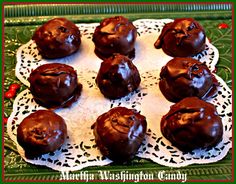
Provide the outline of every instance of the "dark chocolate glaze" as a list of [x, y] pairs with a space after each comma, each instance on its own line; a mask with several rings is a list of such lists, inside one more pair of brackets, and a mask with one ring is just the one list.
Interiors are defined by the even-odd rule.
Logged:
[[64, 142], [67, 136], [67, 127], [65, 122], [63, 118], [52, 111], [48, 110], [39, 110], [24, 118], [23, 120], [17, 129], [17, 140], [19, 144], [25, 151], [25, 156], [28, 158], [34, 158], [46, 153], [53, 152], [59, 148], [61, 147], [61, 146]]
[[128, 56], [130, 58], [134, 58], [135, 54], [135, 47], [134, 49], [135, 42], [137, 35], [137, 31], [135, 26], [126, 18], [122, 16], [116, 16], [109, 18], [103, 19], [99, 26], [97, 26], [93, 35], [93, 39], [92, 39], [95, 45], [95, 52], [99, 58], [104, 59], [109, 57], [114, 53], [120, 53], [120, 54]]
[[77, 79], [77, 74], [75, 70], [70, 66], [65, 64], [55, 63], [50, 64], [45, 64], [40, 66], [31, 72], [30, 76], [28, 79], [30, 83], [30, 90], [36, 102], [41, 105], [48, 108], [54, 109], [62, 107], [67, 107], [69, 106], [78, 99], [81, 93], [82, 88], [82, 84], [79, 83]]
[[72, 22], [64, 18], [55, 18], [51, 20], [50, 20], [37, 29], [34, 34], [32, 38], [36, 43], [40, 54], [42, 55], [42, 57], [51, 59], [64, 57], [70, 55], [74, 53], [79, 49], [81, 42], [81, 37], [79, 28]]
[[124, 107], [116, 107], [99, 116], [96, 121], [94, 125], [94, 130], [95, 140], [98, 147], [103, 155], [109, 158], [114, 161], [119, 162], [124, 162], [128, 161], [132, 159], [139, 148], [145, 136], [147, 124], [146, 119], [143, 115], [139, 114], [136, 110], [132, 109], [128, 109]]
[[120, 98], [125, 96], [131, 92], [137, 89], [141, 81], [141, 79], [137, 68], [136, 67], [128, 57], [119, 54], [115, 54], [109, 58], [104, 60], [101, 64], [98, 74], [95, 80], [102, 94], [106, 97], [111, 99], [115, 99]]
[[192, 18], [179, 18], [174, 20], [174, 22], [168, 23], [164, 26], [162, 31], [160, 35], [154, 45], [157, 49], [162, 48], [165, 53], [173, 57], [185, 57], [192, 56], [197, 54], [205, 49], [205, 45], [206, 37], [205, 32], [202, 26], [196, 21]]
[[190, 151], [199, 148], [209, 148], [214, 146], [218, 144], [222, 140], [223, 132], [223, 127], [222, 122], [220, 117], [217, 113], [216, 109], [214, 105], [199, 99], [196, 97], [187, 97], [181, 101], [171, 106], [170, 110], [167, 114], [162, 117], [161, 122], [161, 131], [164, 137], [170, 141], [173, 145], [184, 151]]
[[159, 86], [162, 93], [166, 98], [168, 100], [173, 102], [177, 102], [186, 97], [196, 96], [202, 99], [206, 99], [214, 95], [217, 91], [218, 82], [214, 76], [205, 64], [191, 58], [175, 58], [171, 60], [161, 69]]

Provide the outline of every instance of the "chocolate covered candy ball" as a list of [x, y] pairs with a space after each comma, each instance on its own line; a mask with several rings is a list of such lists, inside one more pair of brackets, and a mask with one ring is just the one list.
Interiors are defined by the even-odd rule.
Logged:
[[168, 100], [172, 102], [177, 102], [186, 97], [196, 96], [202, 99], [206, 99], [214, 95], [217, 91], [218, 82], [214, 76], [205, 64], [191, 58], [175, 58], [171, 60], [161, 69], [159, 86], [162, 93], [166, 98]]
[[206, 37], [205, 32], [203, 28], [197, 21], [192, 18], [179, 18], [174, 20], [174, 22], [167, 23], [163, 28], [161, 33], [154, 45], [157, 49], [162, 48], [165, 53], [170, 56], [175, 57], [186, 57], [195, 55], [204, 50], [205, 48]]
[[19, 144], [25, 151], [25, 156], [29, 158], [32, 158], [37, 157], [50, 152], [53, 152], [62, 146], [67, 136], [67, 127], [63, 118], [52, 111], [48, 110], [39, 110], [24, 118], [23, 120], [17, 129], [17, 140]]
[[102, 59], [104, 59], [109, 57], [114, 53], [120, 53], [120, 54], [128, 56], [130, 58], [134, 58], [135, 48], [134, 49], [135, 42], [137, 35], [137, 31], [135, 26], [126, 18], [122, 16], [114, 16], [116, 17], [106, 18], [101, 22], [99, 26], [97, 26], [93, 35], [93, 39], [92, 39], [95, 45], [95, 51], [96, 55]]
[[37, 48], [42, 57], [52, 59], [68, 56], [74, 53], [79, 49], [81, 42], [81, 37], [79, 28], [72, 22], [64, 18], [55, 18], [51, 20], [50, 20], [37, 29], [36, 30], [32, 38], [35, 42], [37, 44]]
[[119, 162], [124, 162], [128, 161], [132, 159], [139, 148], [145, 136], [147, 124], [146, 119], [143, 115], [139, 114], [136, 110], [132, 109], [128, 109], [124, 107], [116, 107], [99, 116], [96, 121], [94, 125], [94, 130], [95, 140], [98, 147], [103, 155], [109, 158], [114, 161]]
[[71, 66], [63, 64], [57, 63], [50, 64], [45, 64], [40, 66], [31, 72], [30, 76], [28, 79], [30, 83], [30, 90], [36, 102], [41, 105], [45, 107], [54, 109], [62, 107], [68, 107], [79, 98], [82, 89], [82, 85], [78, 82], [77, 78], [77, 74], [75, 70]]
[[164, 137], [169, 140], [172, 144], [181, 150], [185, 151], [189, 151], [200, 148], [207, 148], [212, 147], [218, 144], [222, 140], [223, 132], [223, 127], [222, 122], [220, 117], [217, 113], [216, 109], [214, 105], [199, 99], [196, 97], [188, 97], [171, 106], [170, 110], [167, 114], [162, 117], [161, 122], [161, 131]]
[[131, 92], [137, 89], [141, 81], [141, 79], [137, 68], [136, 67], [128, 57], [119, 54], [115, 54], [109, 58], [104, 60], [101, 64], [98, 74], [95, 80], [102, 94], [106, 97], [111, 99], [115, 99], [123, 97], [127, 95]]

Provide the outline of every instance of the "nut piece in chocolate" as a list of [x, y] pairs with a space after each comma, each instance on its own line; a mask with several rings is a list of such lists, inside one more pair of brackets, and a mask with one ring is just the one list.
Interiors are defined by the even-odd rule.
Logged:
[[208, 148], [216, 146], [222, 139], [223, 133], [223, 127], [221, 119], [216, 110], [215, 106], [212, 104], [199, 99], [196, 97], [188, 97], [171, 106], [170, 110], [167, 114], [162, 117], [161, 122], [161, 131], [164, 137], [169, 140], [172, 144], [178, 148], [183, 151], [191, 151], [195, 149], [202, 148]]
[[52, 111], [48, 110], [39, 110], [24, 118], [23, 120], [17, 129], [17, 140], [19, 144], [25, 151], [25, 156], [28, 158], [34, 158], [50, 152], [54, 152], [55, 151], [62, 146], [67, 136], [67, 127], [65, 122], [63, 118]]
[[104, 96], [111, 99], [117, 99], [123, 97], [127, 95], [138, 88], [141, 81], [141, 80], [138, 69], [136, 67], [128, 57], [119, 54], [115, 54], [109, 58], [104, 60], [101, 64], [98, 74], [95, 80], [97, 85]]
[[109, 57], [114, 53], [120, 53], [120, 54], [128, 56], [130, 58], [134, 58], [135, 54], [135, 49], [134, 47], [137, 35], [137, 31], [135, 26], [126, 18], [122, 16], [114, 16], [116, 17], [106, 18], [101, 21], [100, 25], [96, 27], [94, 34], [92, 39], [95, 45], [95, 52], [97, 56], [103, 60], [104, 59]]
[[47, 108], [54, 109], [62, 107], [68, 107], [79, 98], [82, 88], [82, 84], [79, 83], [77, 79], [77, 74], [75, 70], [71, 66], [63, 64], [57, 63], [51, 63], [49, 64], [45, 64], [40, 66], [32, 71], [28, 79], [30, 83], [30, 90], [32, 94], [34, 99], [38, 104], [43, 106]]
[[213, 96], [217, 91], [218, 82], [214, 76], [205, 64], [200, 62], [197, 60], [190, 58], [174, 58], [167, 63], [161, 70], [160, 77], [159, 87], [162, 93], [166, 99], [172, 102], [177, 102], [186, 97], [195, 96], [205, 100]]
[[123, 163], [131, 160], [134, 156], [138, 150], [141, 144], [144, 139], [146, 133], [147, 125], [146, 118], [135, 110], [133, 109], [128, 109], [124, 107], [116, 107], [99, 116], [96, 121], [94, 125], [94, 130], [95, 140], [98, 147], [103, 155], [114, 161]]
[[50, 20], [38, 28], [36, 30], [32, 38], [35, 42], [37, 46], [37, 48], [42, 57], [51, 59], [60, 58], [71, 55], [71, 54], [75, 53], [79, 49], [81, 42], [81, 37], [79, 28], [72, 22], [64, 18], [55, 18], [51, 20]]
[[195, 55], [199, 53], [205, 49], [206, 36], [205, 32], [203, 28], [197, 21], [192, 18], [179, 18], [174, 20], [174, 22], [168, 23], [164, 26], [160, 35], [154, 45], [156, 49], [162, 48], [165, 53], [170, 56], [175, 57], [186, 57]]

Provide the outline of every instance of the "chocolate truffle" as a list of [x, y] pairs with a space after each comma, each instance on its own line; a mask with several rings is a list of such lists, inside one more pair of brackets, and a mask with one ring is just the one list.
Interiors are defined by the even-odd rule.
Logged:
[[95, 140], [98, 147], [103, 155], [109, 158], [114, 161], [119, 162], [126, 162], [132, 159], [139, 148], [141, 144], [145, 137], [147, 124], [146, 119], [143, 115], [139, 114], [136, 110], [132, 109], [128, 109], [124, 107], [116, 107], [99, 116], [96, 121], [94, 125], [94, 130]]
[[114, 53], [120, 53], [120, 54], [128, 56], [130, 58], [134, 58], [135, 52], [135, 47], [134, 49], [135, 42], [137, 35], [137, 31], [135, 26], [126, 18], [122, 16], [116, 16], [114, 17], [103, 19], [99, 26], [97, 26], [93, 35], [93, 39], [92, 39], [95, 45], [95, 52], [99, 58], [104, 59], [109, 57]]
[[32, 38], [35, 42], [37, 46], [37, 48], [42, 57], [51, 59], [64, 57], [76, 52], [79, 48], [81, 43], [81, 37], [79, 28], [72, 22], [64, 18], [55, 18], [51, 20], [50, 20], [37, 29], [34, 34]]
[[197, 54], [205, 49], [205, 45], [206, 37], [205, 32], [202, 26], [196, 21], [192, 18], [179, 18], [174, 20], [174, 22], [168, 23], [164, 26], [160, 35], [154, 45], [157, 49], [162, 48], [165, 53], [170, 56], [175, 57], [185, 57], [192, 56]]
[[173, 102], [177, 102], [186, 97], [196, 96], [202, 99], [206, 99], [214, 95], [217, 91], [218, 82], [214, 76], [209, 70], [207, 66], [203, 63], [191, 58], [175, 58], [171, 60], [161, 69], [159, 86], [162, 93], [166, 98], [168, 100]]
[[126, 96], [128, 94], [133, 91], [137, 89], [141, 81], [141, 79], [137, 68], [136, 67], [128, 57], [119, 54], [115, 54], [109, 58], [104, 60], [101, 64], [98, 74], [95, 80], [102, 94], [106, 97], [111, 99], [115, 99]]
[[169, 140], [172, 144], [181, 150], [185, 151], [189, 151], [200, 148], [209, 148], [214, 146], [218, 144], [222, 140], [223, 132], [223, 127], [221, 119], [217, 113], [216, 109], [214, 105], [199, 99], [196, 97], [188, 97], [171, 106], [170, 110], [167, 114], [162, 117], [161, 122], [161, 131], [164, 137]]
[[63, 118], [52, 111], [48, 110], [39, 110], [24, 118], [23, 120], [17, 129], [17, 140], [19, 144], [25, 151], [25, 156], [29, 158], [34, 158], [46, 153], [53, 152], [62, 146], [67, 136], [67, 127]]
[[76, 71], [70, 66], [68, 65], [57, 63], [53, 63], [49, 64], [45, 64], [40, 66], [31, 72], [30, 76], [28, 79], [30, 83], [30, 90], [36, 102], [41, 105], [48, 108], [54, 109], [62, 107], [67, 107], [71, 105], [75, 101], [79, 98], [82, 88], [82, 84], [78, 83]]

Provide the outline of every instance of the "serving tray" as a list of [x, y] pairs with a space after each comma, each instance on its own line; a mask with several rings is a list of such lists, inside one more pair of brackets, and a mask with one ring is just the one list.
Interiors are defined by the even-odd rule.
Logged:
[[[216, 72], [231, 88], [232, 82], [231, 78], [232, 56], [232, 52], [231, 48], [232, 40], [232, 17], [231, 4], [117, 4], [119, 5], [103, 4], [96, 5], [92, 4], [53, 4], [49, 6], [45, 4], [35, 5], [5, 5], [4, 40], [4, 51], [5, 55], [4, 60], [4, 78], [4, 91], [6, 91], [11, 83], [19, 83], [15, 76], [14, 71], [16, 60], [16, 50], [23, 44], [30, 40], [35, 29], [44, 22], [54, 17], [63, 16], [77, 23], [86, 22], [97, 22], [106, 17], [117, 15], [121, 15], [125, 16], [131, 20], [135, 20], [141, 18], [164, 18], [193, 17], [199, 21], [205, 29], [207, 35], [211, 42], [219, 51], [220, 58], [216, 67]], [[15, 146], [6, 133], [4, 133], [4, 180], [56, 180], [60, 179], [60, 173], [44, 167], [32, 165], [24, 162], [16, 150]], [[232, 157], [231, 150], [224, 159], [216, 163], [200, 165], [195, 165], [179, 168], [178, 171], [182, 173], [186, 173], [188, 180], [232, 180]], [[142, 171], [149, 173], [154, 173], [155, 180], [159, 180], [158, 175], [160, 171], [172, 172], [173, 168], [161, 166], [153, 162], [138, 158], [135, 158], [129, 165], [122, 165], [112, 164], [108, 166], [86, 168], [82, 171], [87, 171], [94, 175], [95, 179], [100, 179], [98, 171], [102, 170], [114, 173], [118, 173], [122, 171], [126, 171], [130, 173], [136, 173]], [[14, 99], [4, 99], [4, 115], [8, 118], [12, 110], [12, 106]], [[220, 29], [219, 25], [223, 23], [229, 26], [224, 29]], [[19, 92], [27, 88], [22, 85]], [[80, 170], [73, 173], [81, 173]]]

